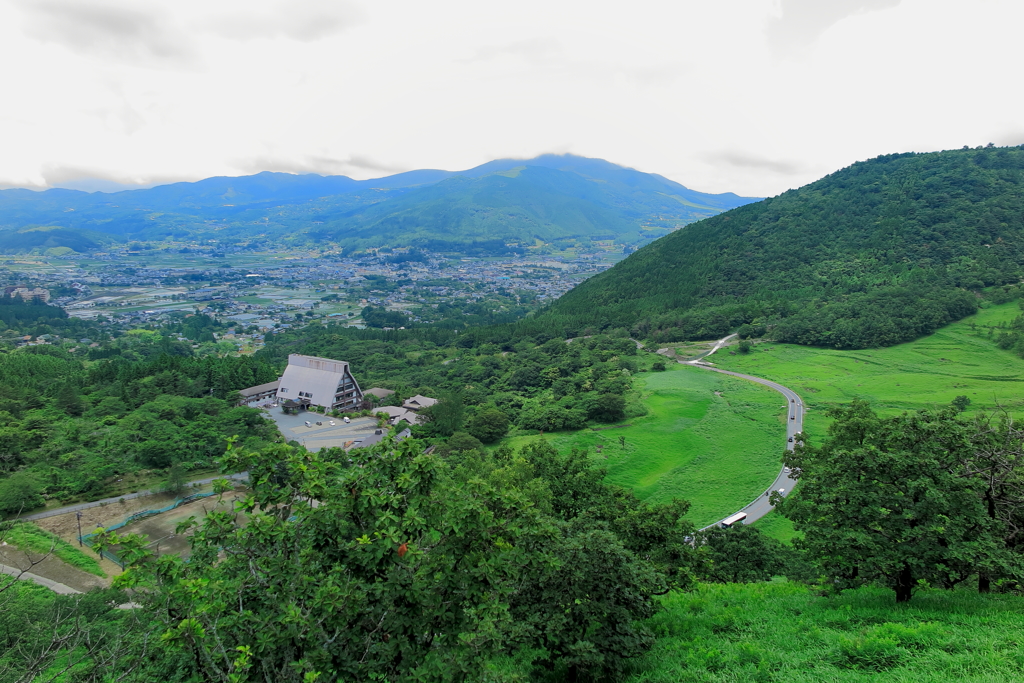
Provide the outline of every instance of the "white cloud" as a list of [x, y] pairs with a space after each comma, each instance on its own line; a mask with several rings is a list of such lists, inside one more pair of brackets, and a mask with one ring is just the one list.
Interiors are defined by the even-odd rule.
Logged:
[[805, 183], [857, 160], [891, 152], [1022, 141], [1024, 92], [1015, 87], [1022, 5], [1014, 0], [991, 0], [968, 4], [944, 0], [730, 0], [643, 0], [637, 3], [530, 0], [501, 4], [465, 0], [352, 2], [255, 0], [0, 0], [0, 60], [8, 66], [0, 77], [0, 183], [45, 186], [55, 169], [82, 169], [113, 182], [141, 183], [160, 178], [196, 178], [271, 170], [341, 174], [363, 179], [415, 168], [463, 169], [503, 156], [529, 157], [548, 150], [570, 151], [665, 175], [696, 189], [765, 196]]
[[160, 8], [148, 7], [143, 3], [133, 3], [109, 1], [97, 2], [83, 2], [79, 0], [24, 0], [18, 4], [26, 15], [26, 34], [40, 41], [59, 44], [80, 55], [100, 57], [128, 64], [151, 66], [192, 66], [196, 57], [190, 39], [174, 26], [174, 22]]
[[285, 37], [298, 41], [315, 41], [334, 35], [362, 22], [366, 17], [361, 8], [353, 3], [328, 0], [292, 0], [288, 2], [276, 2], [261, 8], [256, 2], [236, 6], [233, 12], [212, 16], [203, 22], [210, 30], [224, 37], [236, 40], [246, 40]]

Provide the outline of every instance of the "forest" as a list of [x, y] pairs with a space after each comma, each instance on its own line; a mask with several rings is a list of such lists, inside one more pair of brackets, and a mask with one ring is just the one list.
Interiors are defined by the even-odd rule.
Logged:
[[976, 294], [981, 288], [1020, 283], [1024, 258], [1024, 148], [991, 147], [922, 154], [893, 154], [854, 164], [806, 186], [695, 223], [637, 251], [611, 269], [584, 282], [539, 315], [573, 328], [627, 329], [636, 337], [661, 342], [717, 338], [743, 325], [762, 328], [773, 340], [840, 348], [885, 347], [926, 334], [976, 311]]

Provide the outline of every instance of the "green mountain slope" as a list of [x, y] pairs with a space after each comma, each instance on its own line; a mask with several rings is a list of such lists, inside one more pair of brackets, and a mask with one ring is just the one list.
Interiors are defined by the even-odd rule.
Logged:
[[855, 164], [804, 187], [706, 219], [655, 242], [568, 293], [544, 314], [573, 326], [626, 327], [653, 340], [668, 341], [721, 336], [747, 322], [781, 341], [848, 348], [888, 345], [915, 338], [977, 310], [975, 290], [985, 286], [1020, 282], [1024, 260], [1024, 148], [990, 148], [922, 154], [890, 155]]
[[644, 243], [694, 221], [750, 201], [732, 194], [712, 195], [698, 193], [659, 176], [620, 167], [601, 160], [569, 156], [546, 155], [534, 160], [498, 160], [427, 187], [415, 189], [397, 198], [363, 207], [333, 220], [325, 218], [323, 227], [315, 235], [355, 247], [375, 246], [382, 242], [394, 245], [418, 245], [443, 249], [474, 241], [532, 245], [537, 241], [613, 240], [627, 244]]
[[21, 250], [26, 239], [12, 237], [18, 231], [43, 225], [115, 235], [123, 239], [203, 238], [213, 236], [222, 243], [265, 243], [269, 239], [336, 244], [350, 250], [370, 247], [416, 245], [445, 250], [502, 252], [508, 244], [533, 246], [536, 241], [606, 239], [636, 247], [701, 218], [753, 201], [730, 193], [715, 195], [696, 192], [663, 177], [618, 166], [603, 160], [566, 155], [545, 155], [529, 160], [502, 159], [459, 173], [426, 169], [360, 182], [346, 177], [268, 173], [234, 178], [224, 177], [111, 193], [55, 189], [46, 191], [0, 190], [0, 250]]

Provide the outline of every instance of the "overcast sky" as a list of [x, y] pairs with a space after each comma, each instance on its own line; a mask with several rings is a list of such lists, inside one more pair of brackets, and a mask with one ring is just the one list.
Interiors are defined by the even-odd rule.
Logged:
[[144, 184], [273, 170], [372, 177], [418, 168], [466, 169], [495, 158], [570, 152], [665, 175], [695, 190], [765, 196], [796, 187], [858, 160], [892, 152], [1024, 143], [1024, 90], [1021, 86], [1023, 2], [1016, 0], [698, 0], [645, 1], [317, 0], [0, 0], [0, 187], [102, 187], [84, 178]]

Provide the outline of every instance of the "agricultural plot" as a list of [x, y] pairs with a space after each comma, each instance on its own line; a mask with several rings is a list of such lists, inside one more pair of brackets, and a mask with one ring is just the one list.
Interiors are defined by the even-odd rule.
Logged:
[[702, 527], [740, 508], [758, 496], [779, 472], [785, 441], [785, 401], [779, 394], [759, 385], [697, 368], [670, 364], [667, 372], [645, 374], [636, 380], [650, 414], [627, 421], [629, 426], [509, 439], [514, 448], [537, 438], [548, 439], [557, 449], [586, 448], [597, 466], [608, 468], [608, 481], [634, 490], [640, 498], [656, 502], [679, 498], [691, 501], [690, 521]]
[[[191, 518], [199, 519], [214, 511], [231, 511], [238, 495], [230, 492], [221, 497], [213, 496], [202, 498], [161, 513], [147, 516], [115, 530], [118, 535], [135, 534], [147, 537], [149, 549], [159, 555], [173, 554], [185, 557], [190, 556], [189, 534], [177, 534], [177, 526]], [[114, 557], [119, 554], [116, 546], [110, 549]]]

